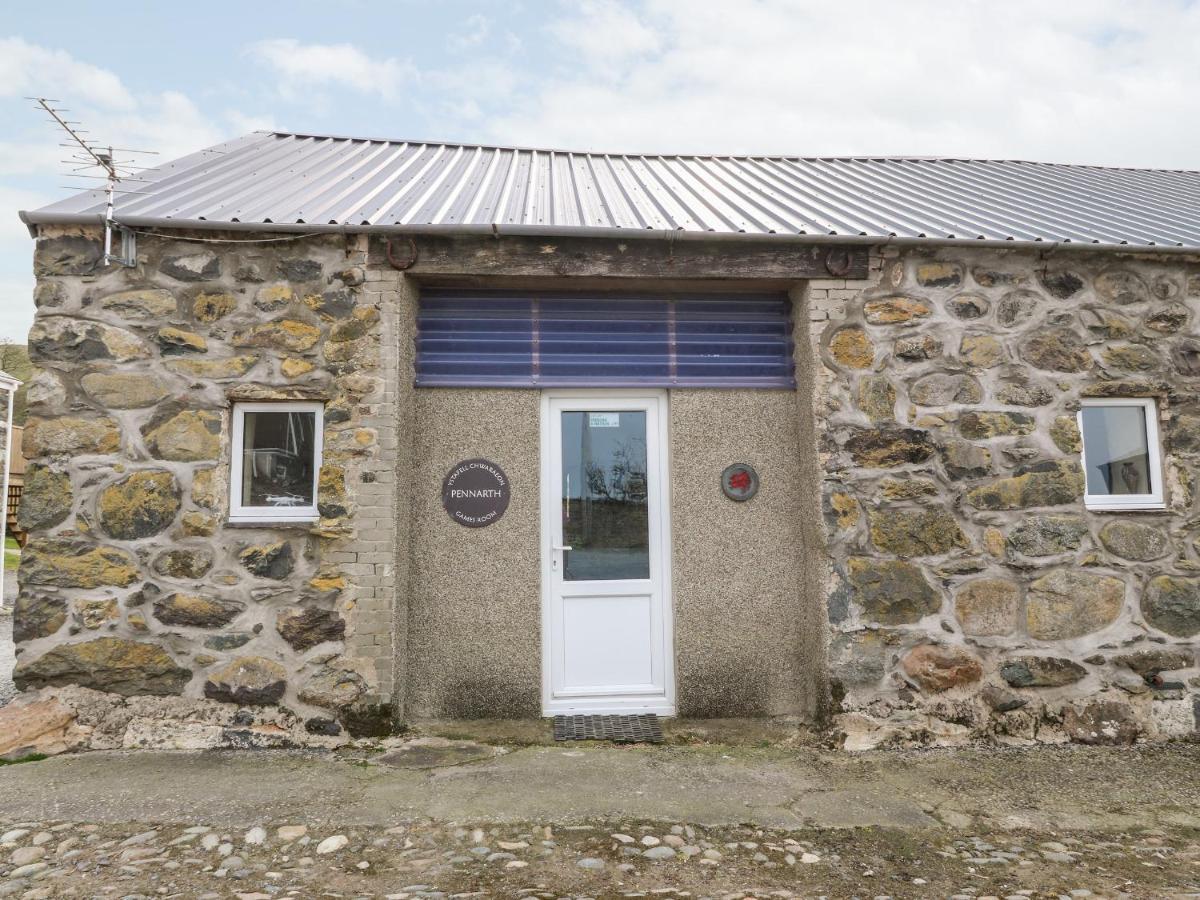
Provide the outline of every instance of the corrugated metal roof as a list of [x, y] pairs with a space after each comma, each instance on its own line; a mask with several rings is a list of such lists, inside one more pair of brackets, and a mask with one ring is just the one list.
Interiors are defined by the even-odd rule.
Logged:
[[[828, 158], [627, 155], [258, 132], [159, 166], [119, 198], [117, 220], [134, 226], [253, 227], [299, 230], [323, 228], [457, 232], [492, 231], [539, 234], [680, 232], [701, 235], [776, 235], [947, 241], [1061, 242], [1111, 246], [1200, 248], [1200, 172], [1109, 168], [1014, 161], [931, 158]], [[93, 221], [105, 211], [103, 193], [90, 191], [21, 216], [28, 224]]]

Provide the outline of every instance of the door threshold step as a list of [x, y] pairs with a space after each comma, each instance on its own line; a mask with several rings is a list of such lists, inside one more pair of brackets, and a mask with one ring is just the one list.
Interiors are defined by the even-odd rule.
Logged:
[[617, 743], [663, 743], [663, 736], [659, 717], [654, 714], [612, 715], [556, 715], [552, 723], [555, 741], [605, 740]]

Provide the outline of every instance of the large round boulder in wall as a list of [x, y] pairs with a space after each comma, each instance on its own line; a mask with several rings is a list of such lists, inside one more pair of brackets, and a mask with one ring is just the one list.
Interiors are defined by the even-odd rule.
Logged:
[[1193, 637], [1200, 632], [1200, 578], [1165, 575], [1160, 575], [1150, 580], [1141, 601], [1141, 610], [1148, 624], [1159, 630], [1176, 637]]
[[181, 490], [173, 474], [162, 469], [136, 472], [102, 490], [98, 503], [100, 526], [107, 535], [122, 540], [134, 540], [153, 536], [167, 528], [179, 511], [181, 503]]
[[72, 510], [73, 496], [69, 473], [32, 463], [27, 468], [24, 487], [18, 507], [18, 524], [25, 531], [50, 528], [64, 521]]
[[1030, 636], [1039, 640], [1067, 640], [1089, 634], [1111, 625], [1119, 616], [1124, 605], [1125, 583], [1115, 577], [1095, 574], [1069, 569], [1058, 569], [1034, 581], [1030, 586], [1026, 608], [1027, 628]]

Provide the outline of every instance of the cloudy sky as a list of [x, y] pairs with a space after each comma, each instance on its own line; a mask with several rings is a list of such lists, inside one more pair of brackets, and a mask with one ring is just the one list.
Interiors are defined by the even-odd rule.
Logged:
[[1200, 168], [1200, 3], [1163, 0], [872, 2], [793, 0], [442, 0], [234, 2], [183, 4], [129, 0], [116, 4], [62, 1], [11, 7], [0, 23], [0, 339], [23, 340], [32, 320], [31, 240], [15, 213], [68, 196], [58, 134], [24, 97], [38, 94], [63, 101], [98, 140], [175, 156], [257, 129], [618, 151], [999, 157], [1124, 166]]

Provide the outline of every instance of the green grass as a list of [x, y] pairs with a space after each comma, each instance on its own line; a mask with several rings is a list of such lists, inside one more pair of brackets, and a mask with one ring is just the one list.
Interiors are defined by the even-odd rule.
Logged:
[[48, 758], [46, 754], [37, 753], [33, 753], [25, 756], [14, 759], [8, 759], [0, 758], [0, 767], [8, 765], [14, 765], [23, 763], [40, 761]]
[[6, 535], [5, 542], [5, 552], [4, 563], [6, 571], [16, 571], [20, 561], [20, 551], [19, 546], [14, 538]]

